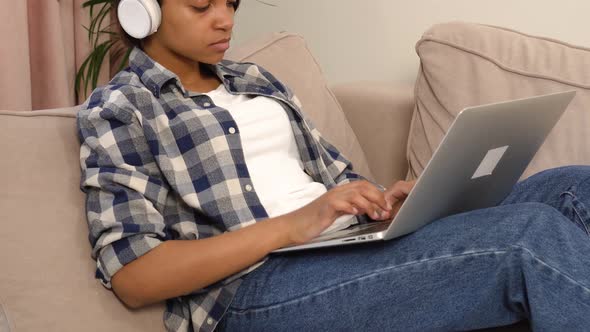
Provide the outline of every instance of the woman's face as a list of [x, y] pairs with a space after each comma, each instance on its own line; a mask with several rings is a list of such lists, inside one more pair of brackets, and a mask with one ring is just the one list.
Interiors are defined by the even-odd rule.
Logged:
[[149, 38], [153, 41], [159, 43], [173, 53], [197, 62], [213, 64], [218, 63], [222, 58], [229, 45], [234, 22], [236, 0], [163, 0], [161, 5], [162, 13], [162, 19], [161, 24], [157, 32]]

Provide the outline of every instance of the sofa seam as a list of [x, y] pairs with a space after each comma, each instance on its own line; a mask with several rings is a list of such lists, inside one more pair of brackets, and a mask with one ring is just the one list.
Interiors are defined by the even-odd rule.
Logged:
[[[574, 49], [584, 51], [590, 51], [589, 47], [578, 45], [554, 38], [531, 34], [525, 33], [521, 31], [506, 27], [490, 24], [484, 24], [471, 22], [461, 21], [452, 21], [446, 23], [436, 24], [433, 26], [442, 26], [452, 24], [462, 24], [471, 26], [482, 27], [487, 27], [496, 29], [516, 34], [522, 36], [538, 40], [545, 41], [564, 46]], [[431, 37], [436, 38], [435, 34], [432, 33], [432, 28], [424, 33], [423, 37]]]
[[505, 71], [522, 76], [547, 80], [579, 88], [588, 90], [590, 89], [590, 85], [580, 84], [561, 78], [550, 77], [546, 75], [538, 74], [534, 74], [530, 72], [513, 68], [480, 52], [467, 47], [458, 45], [448, 41], [429, 36], [421, 39], [416, 46], [417, 53], [420, 57], [420, 53], [419, 47], [426, 42], [432, 42], [441, 44], [453, 48], [475, 55], [494, 64]]
[[509, 28], [494, 25], [482, 24], [480, 26], [488, 27], [497, 29], [517, 34], [526, 37], [543, 41], [547, 41], [556, 44], [568, 47], [574, 49], [584, 51], [590, 51], [590, 48], [566, 42], [553, 38], [540, 36], [529, 34]]

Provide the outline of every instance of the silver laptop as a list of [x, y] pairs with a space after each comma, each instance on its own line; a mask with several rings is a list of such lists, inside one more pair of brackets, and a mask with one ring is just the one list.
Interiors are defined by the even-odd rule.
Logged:
[[345, 245], [365, 242], [388, 240], [410, 233], [431, 222], [447, 216], [463, 212], [497, 205], [508, 195], [532, 159], [575, 95], [575, 91], [564, 92], [468, 108], [460, 112], [453, 123], [398, 213], [392, 220], [353, 225], [345, 229], [322, 235], [305, 244], [281, 248], [273, 252], [281, 252], [323, 247]]

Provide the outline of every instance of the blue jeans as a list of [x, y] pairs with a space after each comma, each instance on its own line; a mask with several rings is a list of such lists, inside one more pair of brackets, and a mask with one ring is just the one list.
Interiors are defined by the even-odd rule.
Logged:
[[555, 168], [538, 174], [517, 184], [512, 192], [499, 206], [460, 214], [438, 220], [409, 235], [389, 241], [273, 255], [259, 268], [246, 276], [218, 329], [230, 331], [439, 331], [470, 330], [511, 324], [524, 319], [529, 320], [534, 331], [590, 331], [590, 212], [586, 207], [590, 207], [590, 166]]

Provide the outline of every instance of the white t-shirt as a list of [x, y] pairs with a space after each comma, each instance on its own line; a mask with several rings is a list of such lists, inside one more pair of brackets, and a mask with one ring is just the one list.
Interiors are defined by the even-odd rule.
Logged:
[[[216, 105], [228, 110], [232, 116], [239, 130], [245, 161], [255, 190], [262, 204], [271, 218], [282, 215], [303, 207], [327, 191], [324, 184], [315, 181], [305, 172], [287, 113], [280, 104], [271, 98], [262, 96], [232, 95], [225, 89], [224, 85], [220, 85], [217, 89], [206, 93]], [[347, 215], [341, 217], [324, 232], [345, 228], [356, 220], [351, 216]]]

